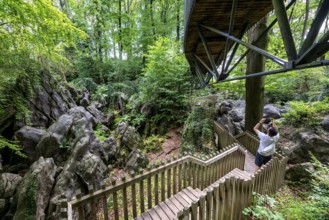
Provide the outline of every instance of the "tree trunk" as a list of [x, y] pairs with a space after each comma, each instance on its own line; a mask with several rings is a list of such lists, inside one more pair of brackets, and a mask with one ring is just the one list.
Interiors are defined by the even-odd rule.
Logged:
[[122, 31], [122, 16], [121, 1], [123, 0], [119, 0], [119, 15], [118, 19], [119, 27], [119, 59], [122, 60], [123, 46]]
[[176, 5], [177, 9], [176, 20], [177, 21], [176, 28], [176, 41], [179, 41], [180, 39], [180, 8], [179, 4], [180, 2], [181, 1], [177, 0], [177, 7]]
[[[246, 100], [245, 123], [245, 130], [249, 131], [253, 131], [253, 128], [262, 117], [263, 116], [264, 98], [264, 88], [265, 76], [259, 77], [250, 78], [246, 79], [245, 87], [246, 89]], [[250, 74], [264, 71], [266, 58], [258, 53], [254, 51], [250, 51], [247, 57], [247, 67], [246, 74]], [[266, 29], [267, 25], [267, 17], [263, 18], [254, 29], [249, 31], [249, 42], [254, 42], [262, 32]], [[268, 43], [268, 33], [255, 45], [260, 48], [266, 50]]]

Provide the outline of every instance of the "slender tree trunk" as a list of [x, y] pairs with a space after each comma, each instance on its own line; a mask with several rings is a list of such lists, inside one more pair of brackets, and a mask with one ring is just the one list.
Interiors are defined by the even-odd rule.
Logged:
[[123, 48], [122, 31], [122, 16], [121, 1], [123, 0], [119, 0], [119, 11], [118, 9], [119, 13], [118, 21], [119, 23], [119, 57], [121, 61], [122, 59]]
[[[245, 83], [246, 93], [246, 99], [245, 122], [245, 130], [249, 131], [253, 131], [253, 128], [257, 122], [261, 119], [263, 115], [264, 99], [264, 87], [265, 77], [255, 77], [253, 78], [246, 79], [246, 85]], [[265, 61], [266, 61], [265, 57], [256, 52], [250, 51], [247, 57], [247, 67], [246, 74], [250, 74], [264, 71], [265, 67]], [[266, 17], [258, 23], [254, 30], [250, 30], [249, 35], [249, 42], [254, 42], [262, 32], [266, 29], [267, 25], [267, 17]], [[255, 45], [260, 48], [266, 50], [268, 43], [268, 33]]]
[[155, 26], [153, 11], [153, 0], [150, 0], [150, 12], [151, 24], [153, 33], [153, 37], [154, 39], [156, 35]]
[[176, 41], [179, 41], [180, 39], [180, 3], [179, 5], [180, 1], [178, 0], [177, 0], [177, 4], [176, 6], [177, 10], [176, 19], [177, 24], [176, 25]]

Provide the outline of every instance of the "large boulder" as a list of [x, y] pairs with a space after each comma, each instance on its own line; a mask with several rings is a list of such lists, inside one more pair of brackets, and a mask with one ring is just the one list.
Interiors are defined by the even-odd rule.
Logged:
[[[128, 162], [134, 154], [130, 154], [137, 149], [141, 149], [143, 146], [142, 140], [140, 136], [134, 127], [130, 126], [126, 123], [122, 122], [118, 126], [115, 132], [115, 137], [117, 141], [117, 147], [116, 152], [117, 164], [122, 167], [126, 167]], [[141, 161], [142, 160], [135, 160], [141, 162], [140, 164], [134, 164], [142, 167], [149, 162], [147, 160], [148, 159], [144, 158], [145, 160]]]
[[23, 127], [15, 133], [15, 137], [19, 142], [22, 147], [23, 152], [30, 158], [28, 159], [32, 159], [36, 157], [36, 147], [38, 143], [41, 139], [43, 135], [44, 135], [46, 131], [43, 129], [34, 128], [29, 126], [25, 126]]
[[11, 201], [15, 192], [16, 192], [17, 188], [20, 183], [22, 179], [22, 177], [18, 175], [10, 173], [3, 173], [1, 174], [0, 175], [0, 220], [9, 210]]
[[48, 205], [49, 199], [53, 186], [55, 179], [56, 166], [54, 162], [51, 158], [46, 158], [40, 157], [40, 159], [31, 165], [28, 171], [23, 178], [23, 179], [17, 190], [17, 192], [15, 196], [17, 201], [17, 205], [15, 214], [13, 220], [19, 220], [24, 219], [28, 220], [37, 219], [45, 219], [45, 210]]
[[102, 142], [102, 146], [107, 156], [109, 162], [114, 161], [116, 157], [117, 143], [116, 139], [112, 136], [110, 136]]
[[245, 101], [243, 100], [225, 100], [225, 101], [216, 106], [217, 117], [216, 121], [220, 124], [228, 131], [232, 134], [235, 135], [240, 133], [243, 132], [244, 128], [245, 106]]
[[281, 118], [281, 116], [280, 109], [274, 106], [275, 105], [268, 104], [264, 106], [263, 113], [263, 117], [266, 118], [272, 118], [277, 119]]
[[69, 155], [73, 150], [81, 139], [87, 136], [88, 137], [89, 145], [88, 149], [91, 152], [100, 156], [105, 160], [107, 160], [107, 156], [105, 155], [100, 142], [95, 136], [93, 131], [93, 127], [95, 124], [95, 120], [93, 116], [83, 107], [79, 106], [71, 109], [66, 114], [61, 116], [56, 123], [55, 123], [49, 128], [36, 147], [37, 151], [39, 152], [40, 156], [49, 157], [53, 157], [56, 163], [62, 165], [67, 159]]
[[312, 164], [313, 163], [307, 162], [306, 163], [296, 164], [291, 165], [287, 166], [287, 169], [285, 174], [285, 178], [286, 180], [300, 184], [309, 184], [309, 183], [312, 178], [312, 173], [314, 172], [314, 168]]
[[0, 175], [0, 198], [3, 199], [8, 199], [13, 196], [18, 186], [22, 179], [22, 177], [16, 174], [8, 173], [3, 173], [1, 174]]
[[329, 143], [328, 134], [319, 136], [318, 134], [314, 133], [314, 131], [303, 131], [298, 134], [295, 141], [295, 145], [291, 147], [287, 153], [289, 157], [289, 163], [296, 164], [302, 163], [310, 161], [310, 157], [309, 152], [311, 152], [318, 160], [322, 162], [327, 163], [329, 162]]

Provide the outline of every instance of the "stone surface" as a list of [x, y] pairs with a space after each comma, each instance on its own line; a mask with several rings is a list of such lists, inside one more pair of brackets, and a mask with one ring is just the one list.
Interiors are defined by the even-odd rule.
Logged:
[[15, 137], [23, 147], [23, 149], [22, 149], [26, 155], [30, 158], [35, 158], [36, 156], [36, 147], [38, 143], [41, 139], [43, 135], [44, 135], [46, 131], [43, 129], [39, 129], [28, 126], [25, 126], [16, 132], [15, 133]]
[[310, 182], [312, 172], [314, 172], [314, 168], [312, 164], [310, 162], [306, 162], [306, 163], [297, 164], [288, 166], [288, 169], [286, 170], [285, 179], [289, 181], [307, 184], [308, 183]]
[[321, 124], [322, 128], [326, 131], [329, 132], [329, 115], [326, 115], [323, 119], [320, 124]]
[[329, 161], [329, 143], [328, 136], [329, 134], [325, 134], [321, 136], [320, 136], [312, 131], [304, 131], [299, 133], [296, 137], [295, 141], [295, 145], [291, 147], [287, 153], [289, 157], [289, 163], [296, 164], [302, 163], [310, 161], [310, 157], [309, 152], [310, 152], [320, 161], [324, 163], [328, 163]]
[[32, 125], [32, 127], [43, 128], [47, 128], [53, 123], [62, 115], [68, 111], [68, 110], [76, 105], [69, 91], [65, 85], [57, 81], [47, 73], [42, 74], [41, 86], [35, 88], [35, 94], [32, 100], [29, 100], [30, 106], [29, 104], [30, 116], [30, 122], [20, 121], [16, 123], [16, 127], [20, 128], [28, 124]]
[[50, 195], [53, 185], [55, 181], [55, 176], [56, 166], [54, 162], [51, 158], [46, 158], [40, 157], [40, 159], [31, 165], [28, 171], [23, 178], [23, 179], [17, 190], [16, 196], [17, 198], [17, 206], [15, 214], [13, 220], [32, 219], [45, 219], [45, 211], [48, 204]]
[[22, 177], [16, 174], [8, 173], [3, 173], [1, 174], [0, 175], [0, 198], [3, 199], [8, 199], [13, 196], [18, 186], [22, 179]]
[[281, 118], [281, 116], [280, 109], [274, 106], [275, 105], [268, 104], [264, 106], [263, 115], [264, 118], [272, 118], [277, 119]]
[[116, 139], [112, 136], [111, 136], [102, 142], [102, 146], [109, 161], [111, 164], [111, 161], [114, 161], [116, 157], [117, 143]]
[[[122, 167], [126, 167], [128, 162], [134, 154], [130, 154], [137, 149], [141, 149], [142, 147], [142, 140], [135, 128], [125, 123], [120, 123], [117, 128], [115, 132], [115, 137], [117, 141], [117, 145], [116, 154], [117, 164]], [[142, 164], [136, 164], [136, 166], [144, 167], [143, 166], [143, 165], [148, 162], [142, 161]], [[136, 160], [137, 162], [142, 160]], [[132, 164], [135, 162], [130, 162]], [[130, 160], [134, 161], [134, 159]]]

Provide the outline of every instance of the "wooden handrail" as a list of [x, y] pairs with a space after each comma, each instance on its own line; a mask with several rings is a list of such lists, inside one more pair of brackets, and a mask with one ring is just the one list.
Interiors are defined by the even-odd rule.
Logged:
[[[125, 190], [129, 187], [137, 184], [144, 185], [143, 182], [147, 179], [148, 187], [148, 201], [153, 200], [150, 189], [151, 180], [158, 176], [163, 175], [167, 172], [167, 183], [162, 181], [161, 186], [168, 184], [166, 196], [157, 197], [157, 202], [162, 201], [170, 197], [172, 185], [174, 194], [177, 189], [185, 188], [191, 186], [202, 188], [207, 187], [212, 182], [224, 175], [232, 169], [236, 167], [243, 168], [244, 162], [245, 149], [237, 144], [234, 144], [224, 149], [217, 155], [205, 161], [190, 155], [184, 157], [169, 163], [136, 176], [130, 179], [108, 187], [96, 191], [84, 196], [77, 198], [72, 201], [68, 202], [68, 219], [72, 218], [73, 211], [80, 207], [101, 199], [107, 198], [111, 195], [116, 195], [117, 192]], [[223, 170], [217, 168], [223, 164], [221, 164], [223, 159], [228, 157], [232, 158], [224, 161], [226, 164]], [[192, 176], [192, 170], [199, 172], [204, 175], [200, 176]], [[124, 207], [127, 209], [127, 201]], [[128, 215], [128, 210], [125, 215]], [[129, 217], [125, 216], [126, 220]], [[207, 175], [203, 174], [207, 173]]]
[[[79, 219], [84, 219], [84, 214], [83, 207], [87, 205], [92, 214], [91, 219], [96, 219], [97, 207], [98, 201], [102, 201], [103, 214], [107, 220], [108, 216], [107, 199], [113, 198], [114, 219], [118, 220], [121, 213], [125, 219], [130, 219], [145, 211], [145, 200], [148, 204], [147, 210], [163, 201], [184, 188], [189, 187], [204, 189], [222, 177], [235, 168], [243, 169], [245, 157], [246, 149], [252, 153], [256, 153], [260, 141], [253, 135], [248, 132], [244, 132], [234, 137], [219, 125], [216, 121], [214, 125], [222, 149], [218, 154], [206, 160], [202, 160], [192, 155], [188, 155], [181, 158], [142, 173], [127, 180], [124, 178], [119, 182], [113, 181], [112, 185], [80, 197], [80, 196], [67, 203], [67, 209], [68, 219], [72, 219], [74, 215], [79, 217]], [[195, 209], [199, 207], [203, 208], [207, 207], [209, 213], [212, 206], [208, 206], [209, 198], [214, 198], [215, 204], [219, 206], [218, 193], [227, 193], [226, 190], [233, 190], [235, 194], [238, 193], [249, 196], [239, 201], [237, 207], [230, 205], [235, 209], [239, 210], [248, 202], [253, 191], [261, 193], [268, 192], [275, 192], [282, 183], [285, 170], [285, 165], [288, 159], [276, 153], [273, 159], [252, 176], [250, 182], [230, 179], [223, 182], [216, 187], [211, 192], [207, 192], [207, 197], [201, 197], [199, 202], [184, 210], [179, 212], [179, 216], [195, 215]], [[127, 193], [128, 187], [132, 192], [132, 205], [130, 213], [129, 212]], [[122, 193], [122, 208], [120, 205], [118, 198]], [[136, 199], [140, 199], [139, 208], [137, 211]], [[217, 219], [225, 219], [230, 215], [226, 214]], [[218, 212], [217, 207], [215, 207], [214, 216]], [[240, 189], [236, 193], [233, 189]], [[137, 196], [136, 186], [139, 190]], [[121, 209], [120, 214], [117, 208]], [[229, 212], [233, 214], [233, 209]], [[239, 214], [234, 214], [236, 218]], [[207, 206], [204, 205], [206, 201]]]

